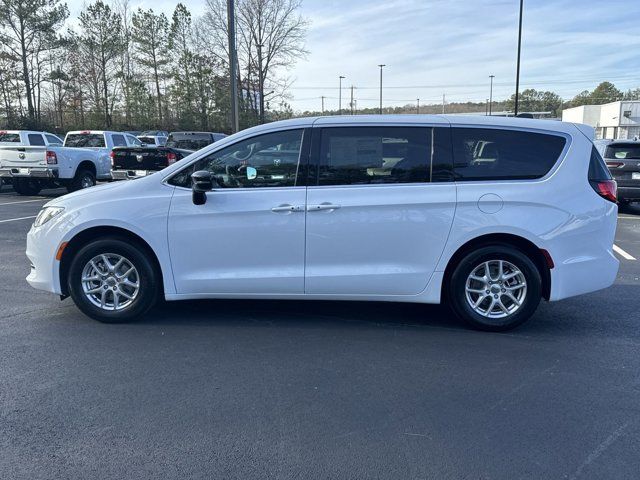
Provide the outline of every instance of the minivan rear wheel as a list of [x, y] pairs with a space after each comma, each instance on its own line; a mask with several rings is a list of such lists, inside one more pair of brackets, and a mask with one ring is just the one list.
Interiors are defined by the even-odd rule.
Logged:
[[519, 326], [533, 315], [541, 299], [542, 285], [541, 275], [534, 263], [522, 251], [507, 245], [494, 245], [483, 247], [469, 253], [459, 261], [450, 278], [447, 292], [448, 302], [456, 315], [473, 328], [488, 331], [506, 331]]
[[152, 263], [145, 251], [136, 244], [114, 237], [94, 241], [81, 248], [74, 257], [70, 266], [67, 281], [70, 294], [78, 308], [89, 317], [105, 323], [119, 323], [132, 320], [145, 314], [157, 301], [159, 290], [159, 279]]

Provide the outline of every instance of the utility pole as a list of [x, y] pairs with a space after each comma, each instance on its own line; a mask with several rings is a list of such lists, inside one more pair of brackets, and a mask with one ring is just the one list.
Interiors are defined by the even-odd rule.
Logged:
[[263, 124], [265, 123], [264, 98], [264, 78], [262, 64], [262, 50], [263, 46], [261, 43], [257, 45], [258, 51], [258, 69], [259, 93], [260, 97], [259, 102], [259, 113], [260, 123]]
[[379, 110], [379, 114], [382, 114], [383, 112], [382, 101], [382, 85], [383, 67], [387, 66], [384, 64], [380, 64], [378, 65], [380, 68], [380, 94], [379, 92], [380, 99]]
[[519, 98], [520, 69], [521, 49], [522, 31], [523, 9], [523, 0], [520, 0], [519, 23], [518, 42], [517, 63], [516, 82], [516, 86], [514, 112], [514, 116], [518, 116]]
[[417, 98], [417, 114], [420, 114], [420, 100], [421, 99]]
[[322, 108], [321, 106], [322, 110], [321, 109], [322, 113], [323, 115], [324, 113], [324, 102], [325, 96], [321, 96]]
[[234, 0], [227, 0], [228, 32], [229, 56], [230, 80], [231, 114], [231, 128], [233, 134], [239, 131], [238, 106], [237, 77], [237, 58], [235, 34], [235, 17]]
[[353, 96], [354, 86], [352, 85], [350, 90], [351, 90], [350, 108], [351, 114], [352, 116], [354, 112], [354, 100]]
[[489, 100], [487, 97], [485, 107], [485, 116], [487, 116], [489, 111]]
[[443, 92], [442, 103], [442, 114], [445, 114], [445, 95]]
[[493, 84], [493, 80], [495, 77], [495, 75], [491, 75], [489, 76], [490, 80], [490, 94], [488, 106], [488, 115], [491, 116], [492, 114], [492, 96]]
[[342, 80], [346, 78], [345, 76], [339, 76], [339, 104], [338, 115], [341, 115], [342, 113], [341, 103], [342, 95], [342, 89], [341, 84], [342, 86]]

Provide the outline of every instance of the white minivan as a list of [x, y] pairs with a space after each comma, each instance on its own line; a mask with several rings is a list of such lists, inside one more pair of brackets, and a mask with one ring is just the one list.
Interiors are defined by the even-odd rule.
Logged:
[[552, 121], [474, 116], [368, 116], [303, 118], [267, 124], [237, 133], [192, 154], [156, 174], [130, 182], [108, 184], [60, 197], [45, 205], [28, 234], [27, 253], [32, 268], [27, 280], [33, 287], [72, 298], [81, 311], [103, 322], [120, 322], [144, 315], [161, 296], [168, 300], [215, 298], [363, 300], [432, 303], [446, 302], [458, 316], [476, 328], [497, 331], [516, 327], [531, 316], [542, 298], [553, 301], [609, 287], [617, 276], [618, 262], [612, 251], [617, 218], [616, 185], [592, 142], [593, 130], [587, 126]]

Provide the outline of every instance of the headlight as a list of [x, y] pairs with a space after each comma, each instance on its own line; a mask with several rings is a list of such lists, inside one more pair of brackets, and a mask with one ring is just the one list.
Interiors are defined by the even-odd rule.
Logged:
[[61, 207], [57, 207], [52, 206], [46, 207], [41, 210], [37, 216], [34, 222], [34, 226], [38, 227], [46, 223], [63, 212], [65, 208]]

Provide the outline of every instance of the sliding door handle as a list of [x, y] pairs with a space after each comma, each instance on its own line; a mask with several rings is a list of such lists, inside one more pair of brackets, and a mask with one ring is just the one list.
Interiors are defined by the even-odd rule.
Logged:
[[337, 204], [325, 203], [321, 203], [323, 204], [316, 204], [308, 205], [306, 210], [310, 212], [315, 211], [332, 211], [341, 208], [341, 206]]
[[275, 213], [279, 213], [300, 212], [305, 210], [302, 206], [296, 206], [288, 204], [283, 204], [272, 208], [271, 211]]

